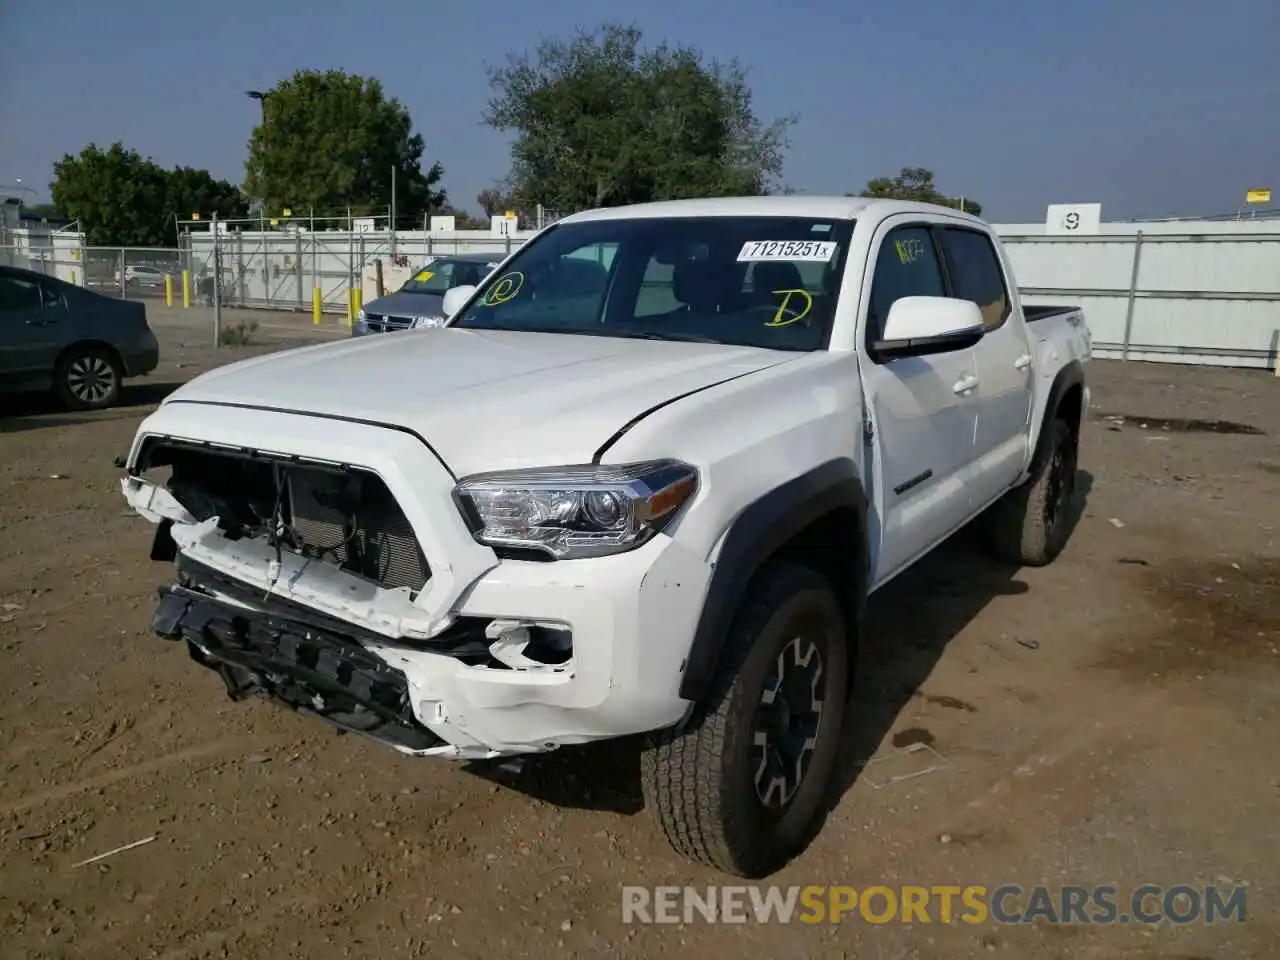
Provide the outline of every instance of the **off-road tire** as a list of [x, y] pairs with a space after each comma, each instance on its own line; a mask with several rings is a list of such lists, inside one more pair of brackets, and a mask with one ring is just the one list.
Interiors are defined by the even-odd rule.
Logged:
[[97, 410], [113, 406], [119, 399], [123, 375], [122, 365], [113, 351], [99, 345], [88, 344], [69, 348], [60, 360], [55, 371], [54, 388], [59, 400], [66, 408], [74, 410]]
[[1029, 566], [1043, 566], [1052, 562], [1061, 552], [1070, 536], [1078, 454], [1078, 433], [1063, 419], [1055, 418], [1044, 424], [1045, 435], [1039, 449], [1028, 480], [1007, 494], [993, 506], [987, 521], [989, 538], [993, 551], [1003, 561]]
[[[777, 562], [762, 568], [748, 588], [746, 600], [732, 622], [710, 695], [685, 725], [654, 733], [641, 757], [642, 784], [646, 805], [676, 852], [735, 876], [758, 878], [776, 871], [805, 846], [825, 809], [829, 782], [835, 767], [848, 690], [849, 648], [841, 608], [827, 580], [806, 566]], [[793, 682], [813, 667], [799, 659], [801, 651], [818, 650], [822, 677], [820, 701], [807, 767], [785, 806], [769, 811], [757, 790], [763, 754], [755, 741], [766, 683], [781, 676], [779, 661], [795, 652]], [[807, 681], [809, 690], [817, 688], [817, 681]]]

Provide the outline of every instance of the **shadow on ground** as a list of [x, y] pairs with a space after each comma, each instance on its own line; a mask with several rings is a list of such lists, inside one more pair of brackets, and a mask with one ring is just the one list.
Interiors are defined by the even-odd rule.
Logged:
[[[976, 523], [957, 534], [874, 595], [869, 602], [866, 627], [846, 723], [838, 769], [827, 810], [833, 811], [881, 746], [903, 708], [916, 696], [950, 643], [995, 597], [1024, 593], [1028, 586], [1015, 578], [1021, 568], [995, 561], [986, 549]], [[630, 737], [508, 763], [476, 763], [467, 767], [472, 773], [549, 803], [572, 808], [632, 814], [644, 809], [637, 767], [642, 738]], [[1092, 473], [1079, 471], [1070, 522], [1073, 531], [1083, 515], [1093, 483]], [[966, 703], [939, 696], [942, 705], [965, 709]]]
[[181, 382], [139, 382], [131, 384], [127, 383], [122, 387], [120, 401], [113, 407], [97, 411], [66, 411], [53, 397], [40, 395], [5, 397], [4, 417], [0, 417], [0, 435], [53, 427], [111, 421], [136, 417], [142, 408], [157, 405], [180, 386]]

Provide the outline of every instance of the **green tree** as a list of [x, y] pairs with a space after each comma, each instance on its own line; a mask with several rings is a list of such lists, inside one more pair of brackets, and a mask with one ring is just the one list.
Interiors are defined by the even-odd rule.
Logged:
[[53, 203], [60, 214], [78, 220], [89, 245], [159, 246], [173, 243], [173, 231], [166, 206], [167, 180], [165, 170], [117, 141], [105, 150], [91, 143], [77, 156], [68, 154], [54, 164], [54, 179], [50, 186]]
[[935, 188], [933, 172], [925, 168], [906, 168], [902, 169], [898, 175], [892, 178], [885, 177], [869, 180], [860, 196], [867, 197], [910, 200], [954, 207], [976, 216], [981, 216], [982, 206], [970, 198], [948, 197]]
[[227, 181], [214, 179], [208, 171], [184, 166], [175, 168], [167, 173], [166, 209], [181, 219], [188, 219], [192, 213], [199, 212], [202, 219], [208, 219], [215, 211], [221, 219], [234, 219], [246, 217], [249, 209], [247, 199], [240, 189]]
[[329, 212], [350, 207], [357, 214], [383, 213], [391, 202], [394, 168], [396, 217], [419, 223], [424, 215], [442, 208], [447, 196], [439, 186], [444, 171], [438, 162], [423, 170], [423, 136], [413, 133], [410, 114], [398, 100], [385, 97], [380, 81], [338, 71], [300, 70], [268, 91], [262, 105], [262, 121], [254, 128], [249, 144], [245, 186], [248, 195], [263, 198], [270, 213], [290, 206], [296, 215], [310, 208]]
[[512, 149], [511, 194], [526, 207], [539, 202], [557, 211], [657, 200], [705, 196], [754, 195], [773, 191], [782, 168], [792, 116], [765, 123], [755, 115], [745, 73], [738, 63], [706, 62], [696, 49], [664, 45], [642, 50], [639, 28], [608, 22], [595, 32], [579, 32], [569, 40], [544, 39], [533, 54], [513, 52], [502, 66], [488, 68], [492, 94], [484, 119], [493, 129], [516, 133]]
[[225, 181], [215, 180], [207, 171], [184, 167], [168, 171], [117, 141], [105, 150], [92, 143], [75, 156], [68, 154], [54, 164], [54, 181], [50, 184], [54, 207], [61, 216], [78, 220], [89, 244], [117, 246], [173, 246], [176, 242], [174, 215], [183, 218], [198, 210], [206, 218], [215, 212], [224, 217], [241, 215], [245, 206], [237, 188]]
[[477, 196], [476, 200], [481, 209], [484, 216], [489, 217], [501, 215], [512, 208], [514, 201], [504, 195], [498, 187], [491, 187], [480, 191]]

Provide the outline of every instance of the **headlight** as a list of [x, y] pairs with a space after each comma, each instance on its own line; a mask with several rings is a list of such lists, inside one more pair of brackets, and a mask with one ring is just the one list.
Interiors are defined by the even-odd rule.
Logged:
[[362, 308], [356, 313], [356, 321], [363, 323], [367, 320], [366, 311]]
[[415, 317], [411, 329], [427, 328], [431, 328], [443, 326], [446, 321], [446, 317], [436, 315], [430, 316], [421, 316]]
[[656, 460], [620, 466], [594, 465], [568, 466], [475, 475], [459, 481], [455, 492], [479, 542], [503, 551], [538, 551], [558, 560], [615, 554], [634, 549], [653, 537], [697, 491], [698, 475], [694, 467], [676, 460]]

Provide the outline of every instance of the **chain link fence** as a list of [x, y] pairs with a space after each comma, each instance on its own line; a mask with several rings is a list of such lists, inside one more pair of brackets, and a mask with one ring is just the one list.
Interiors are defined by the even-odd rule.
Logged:
[[0, 264], [28, 269], [110, 296], [161, 300], [176, 306], [213, 304], [215, 277], [220, 274], [219, 298], [223, 305], [265, 309], [310, 310], [342, 314], [350, 312], [355, 290], [364, 300], [377, 296], [377, 277], [384, 276], [387, 291], [399, 286], [397, 280], [435, 258], [461, 253], [490, 253], [504, 257], [523, 243], [528, 234], [497, 236], [479, 230], [440, 236], [426, 231], [376, 232], [330, 231], [206, 231], [182, 233], [179, 248], [98, 247], [82, 245], [75, 234], [44, 238], [45, 243], [11, 242], [0, 247]]

